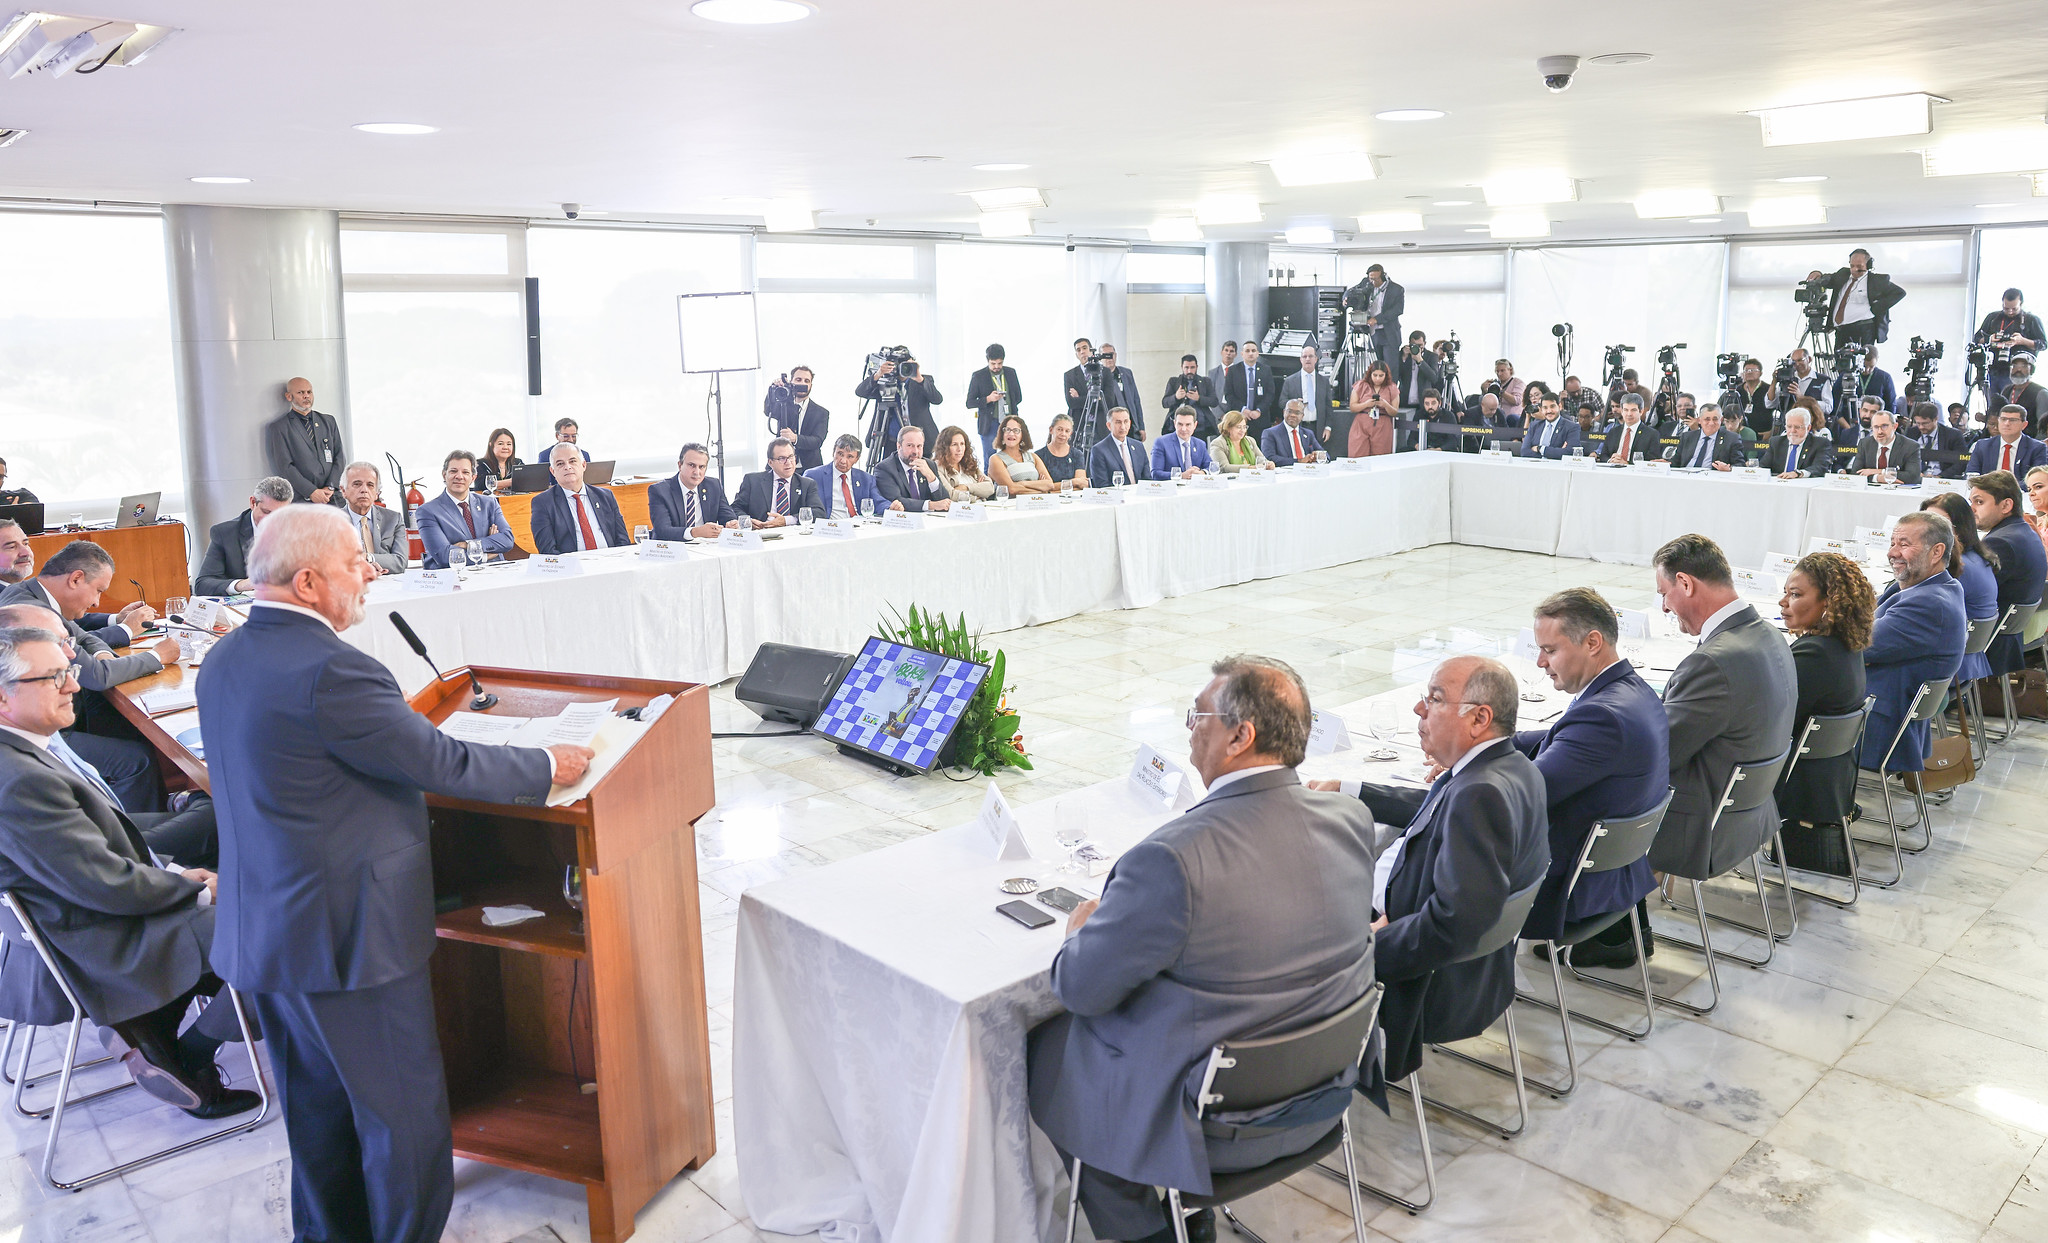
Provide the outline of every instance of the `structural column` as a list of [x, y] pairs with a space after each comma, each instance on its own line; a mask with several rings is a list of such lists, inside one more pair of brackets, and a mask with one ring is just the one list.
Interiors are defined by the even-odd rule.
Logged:
[[1207, 341], [1212, 343], [1262, 338], [1268, 321], [1268, 274], [1269, 248], [1266, 243], [1232, 242], [1213, 242], [1206, 245], [1205, 268], [1207, 308]]
[[355, 455], [348, 401], [338, 213], [325, 210], [166, 205], [163, 211], [171, 307], [171, 323], [189, 523], [200, 548], [208, 526], [240, 514], [256, 481], [270, 473], [264, 450], [264, 426], [286, 410], [282, 386], [301, 375], [313, 384], [316, 408], [337, 418], [345, 446]]

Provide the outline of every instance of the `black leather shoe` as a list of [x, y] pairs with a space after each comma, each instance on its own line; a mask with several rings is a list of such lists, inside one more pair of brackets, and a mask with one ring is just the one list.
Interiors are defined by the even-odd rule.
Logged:
[[187, 1111], [198, 1109], [204, 1105], [206, 1099], [180, 1075], [156, 1065], [146, 1058], [142, 1050], [132, 1048], [120, 1056], [120, 1060], [138, 1087], [157, 1098]]
[[[1185, 1220], [1188, 1243], [1216, 1243], [1215, 1210], [1205, 1208], [1190, 1214]], [[1177, 1243], [1177, 1237], [1170, 1221], [1166, 1226], [1132, 1243]]]
[[214, 1119], [228, 1117], [258, 1107], [262, 1100], [255, 1091], [226, 1088], [224, 1076], [217, 1065], [209, 1061], [203, 1066], [191, 1070], [189, 1080], [200, 1098], [199, 1104], [189, 1107], [183, 1107], [188, 1114], [201, 1119]]

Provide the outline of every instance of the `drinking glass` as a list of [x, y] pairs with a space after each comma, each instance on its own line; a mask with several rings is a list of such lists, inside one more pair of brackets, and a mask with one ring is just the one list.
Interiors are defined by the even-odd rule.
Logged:
[[82, 529], [84, 524], [85, 518], [84, 513], [72, 513], [69, 519], [69, 526], [73, 529]]
[[562, 894], [566, 903], [577, 912], [576, 930], [580, 935], [584, 930], [581, 914], [585, 904], [583, 874], [576, 862], [565, 865], [562, 887]]
[[1074, 857], [1079, 848], [1087, 839], [1086, 819], [1084, 810], [1077, 804], [1062, 802], [1057, 809], [1058, 824], [1055, 833], [1055, 840], [1064, 850], [1064, 858], [1058, 871], [1069, 874], [1080, 874], [1085, 870]]
[[808, 534], [812, 531], [815, 520], [815, 515], [811, 507], [800, 507], [798, 511], [798, 522], [804, 533]]
[[859, 503], [861, 517], [864, 522], [872, 522], [874, 518], [874, 501], [872, 497], [862, 497]]
[[1638, 465], [1642, 464], [1645, 459], [1644, 455], [1641, 451], [1637, 451], [1632, 454], [1632, 463]]
[[636, 525], [633, 530], [633, 542], [638, 543], [647, 542], [651, 537], [651, 528], [646, 525]]
[[1070, 479], [1060, 481], [1059, 486], [1059, 494], [1063, 499], [1070, 498], [1073, 490], [1073, 481]]
[[1124, 472], [1112, 472], [1112, 486], [1119, 489], [1125, 486], [1126, 478]]
[[1582, 447], [1575, 446], [1572, 451], [1572, 458], [1576, 461], [1582, 460], [1584, 456], [1584, 451]]
[[1329, 461], [1329, 453], [1325, 450], [1317, 450], [1315, 456], [1316, 463], [1320, 465], [1325, 464]]
[[1384, 742], [1391, 742], [1399, 731], [1399, 708], [1394, 702], [1386, 700], [1376, 700], [1369, 705], [1368, 714], [1369, 729], [1375, 739]]
[[455, 543], [450, 545], [447, 551], [449, 568], [457, 573], [459, 580], [466, 570], [468, 561], [468, 550], [466, 544], [460, 543]]
[[166, 599], [165, 615], [168, 620], [180, 620], [187, 609], [189, 602], [187, 598], [173, 596]]
[[1010, 495], [1010, 491], [1008, 487], [1003, 485], [996, 485], [994, 492], [994, 499], [997, 504], [1001, 505], [1007, 502]]
[[751, 516], [746, 514], [742, 514], [737, 517], [738, 529], [742, 532], [748, 532], [753, 530], [755, 523]]
[[469, 559], [472, 565], [481, 566], [486, 562], [487, 556], [483, 548], [481, 540], [473, 539], [466, 542]]

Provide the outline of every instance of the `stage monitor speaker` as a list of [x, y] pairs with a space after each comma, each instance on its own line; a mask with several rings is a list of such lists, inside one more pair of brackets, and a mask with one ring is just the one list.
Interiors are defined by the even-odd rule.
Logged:
[[832, 652], [774, 643], [762, 643], [735, 690], [735, 698], [765, 719], [791, 723], [807, 729], [821, 712], [855, 660], [854, 654]]

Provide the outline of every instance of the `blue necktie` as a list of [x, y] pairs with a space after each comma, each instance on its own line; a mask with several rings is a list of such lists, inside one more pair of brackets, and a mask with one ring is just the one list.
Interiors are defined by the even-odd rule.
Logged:
[[70, 749], [61, 732], [51, 735], [50, 753], [75, 774], [92, 786], [117, 810], [124, 810], [121, 801], [92, 765], [85, 761]]
[[1787, 473], [1796, 473], [1800, 447], [1798, 443], [1788, 442], [1788, 454], [1785, 469]]
[[1699, 438], [1694, 459], [1691, 464], [1694, 468], [1704, 467], [1707, 454], [1712, 444], [1711, 439], [1702, 433]]

